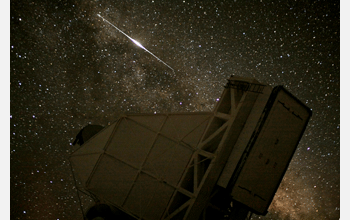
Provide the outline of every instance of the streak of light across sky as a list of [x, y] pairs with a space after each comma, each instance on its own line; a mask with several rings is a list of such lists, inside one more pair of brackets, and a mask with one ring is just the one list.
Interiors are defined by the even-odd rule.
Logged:
[[125, 33], [110, 22], [99, 14], [97, 14], [97, 16], [102, 18], [103, 20], [104, 21], [111, 25], [112, 26], [116, 29], [121, 33], [131, 40], [131, 41], [144, 50], [148, 53], [152, 55], [154, 57], [159, 61], [161, 62], [168, 67], [174, 72], [175, 72], [173, 68], [171, 67], [166, 63], [156, 56], [137, 41], [129, 36]]

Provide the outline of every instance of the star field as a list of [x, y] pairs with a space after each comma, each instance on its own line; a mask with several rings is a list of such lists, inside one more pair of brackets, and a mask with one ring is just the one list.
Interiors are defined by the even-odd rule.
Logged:
[[[252, 219], [339, 219], [340, 213], [340, 51], [340, 1], [190, 1], [127, 0], [117, 1], [34, 1], [10, 1], [10, 166], [11, 219], [83, 219], [71, 172], [68, 158], [75, 148], [72, 143], [79, 130], [88, 124], [108, 125], [124, 113], [150, 113], [211, 111], [221, 94], [227, 78], [232, 74], [244, 77], [251, 77], [273, 86], [282, 85], [313, 110], [313, 115], [289, 167], [266, 216], [253, 215]], [[96, 14], [101, 15], [172, 67], [173, 71], [137, 46]]]

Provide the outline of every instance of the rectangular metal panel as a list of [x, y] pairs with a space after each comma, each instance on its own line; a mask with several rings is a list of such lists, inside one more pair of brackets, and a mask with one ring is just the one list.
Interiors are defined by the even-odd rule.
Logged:
[[235, 183], [231, 194], [234, 199], [246, 205], [261, 214], [266, 212], [285, 173], [311, 115], [311, 111], [280, 86], [274, 92], [266, 108], [264, 117], [255, 137], [253, 137], [251, 150], [244, 163], [237, 179]]
[[115, 205], [121, 206], [125, 200], [128, 195], [128, 193], [132, 187], [135, 179], [138, 173], [138, 170], [118, 160], [107, 154], [103, 154], [97, 165], [95, 170], [92, 174], [90, 183], [87, 185], [87, 189], [94, 194], [99, 196]]
[[146, 159], [148, 153], [152, 146], [154, 140], [156, 136], [156, 133], [145, 127], [141, 126], [137, 123], [124, 117], [121, 121], [115, 131], [106, 150], [106, 152], [112, 155], [116, 158], [138, 168], [142, 166], [142, 162]]
[[192, 150], [188, 149], [188, 148], [161, 135], [158, 135], [153, 147], [148, 156], [142, 169], [150, 172], [158, 178], [164, 180], [169, 183], [176, 185], [180, 179], [192, 155]]
[[167, 206], [170, 199], [175, 190], [175, 189], [144, 173], [140, 173], [140, 174], [135, 182], [131, 191], [129, 195], [126, 200], [124, 208], [128, 210], [133, 213], [141, 219], [159, 219]]

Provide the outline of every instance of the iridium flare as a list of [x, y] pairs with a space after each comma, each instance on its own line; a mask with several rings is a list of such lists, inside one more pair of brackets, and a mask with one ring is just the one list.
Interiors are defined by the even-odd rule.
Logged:
[[173, 71], [175, 70], [167, 64], [148, 50], [142, 45], [137, 41], [129, 36], [121, 30], [114, 25], [99, 14], [96, 15], [100, 17], [104, 20], [102, 21], [105, 21], [106, 22], [116, 29], [121, 33], [124, 35], [134, 43], [141, 48], [154, 57], [159, 61], [165, 65]]

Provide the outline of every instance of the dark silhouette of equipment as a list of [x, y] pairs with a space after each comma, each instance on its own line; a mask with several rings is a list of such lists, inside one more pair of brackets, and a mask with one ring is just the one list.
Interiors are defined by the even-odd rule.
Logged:
[[113, 214], [111, 209], [108, 205], [104, 204], [97, 204], [90, 208], [87, 213], [86, 216], [88, 220], [93, 220], [99, 218], [103, 219], [104, 220], [112, 220], [116, 219], [114, 214]]
[[150, 114], [129, 114], [123, 116], [88, 139], [77, 137], [81, 146], [72, 154], [70, 158], [77, 189], [98, 201], [107, 205], [117, 213], [122, 213], [130, 219], [165, 220], [230, 219], [241, 220], [250, 219], [252, 213], [265, 215], [291, 160], [311, 116], [311, 110], [281, 86], [272, 88], [253, 79], [231, 76], [213, 112]]
[[83, 145], [84, 143], [84, 141], [86, 141], [92, 137], [104, 128], [103, 126], [97, 125], [90, 125], [90, 124], [81, 129], [80, 131], [76, 136], [76, 138], [73, 143], [73, 145], [80, 144], [78, 145]]

